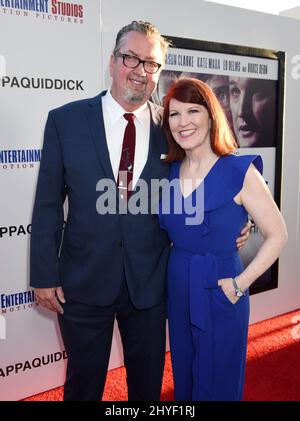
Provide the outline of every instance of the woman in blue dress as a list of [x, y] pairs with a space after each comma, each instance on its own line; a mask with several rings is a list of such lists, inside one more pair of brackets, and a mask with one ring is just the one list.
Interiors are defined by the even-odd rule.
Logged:
[[[182, 79], [174, 84], [165, 99], [164, 126], [169, 146], [167, 162], [172, 163], [171, 167], [169, 188], [165, 188], [160, 205], [159, 214], [161, 227], [167, 231], [173, 244], [168, 267], [168, 315], [171, 353], [176, 400], [241, 400], [243, 391], [249, 316], [249, 287], [278, 257], [287, 239], [285, 223], [262, 177], [262, 158], [254, 155], [238, 156], [233, 154], [236, 145], [221, 107], [211, 89], [201, 81], [194, 79]], [[256, 256], [244, 271], [235, 241], [248, 218], [249, 213], [265, 239]]]

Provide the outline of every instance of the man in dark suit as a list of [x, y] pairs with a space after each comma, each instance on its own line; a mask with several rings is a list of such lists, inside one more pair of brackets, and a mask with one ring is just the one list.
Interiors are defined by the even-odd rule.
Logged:
[[[123, 345], [129, 396], [129, 400], [159, 400], [160, 396], [165, 350], [165, 274], [169, 248], [169, 241], [165, 232], [160, 230], [156, 214], [98, 214], [96, 204], [100, 194], [96, 189], [97, 182], [102, 179], [110, 179], [117, 183], [124, 131], [127, 123], [123, 113], [133, 113], [136, 133], [133, 185], [141, 178], [150, 186], [151, 179], [160, 179], [168, 177], [168, 166], [160, 159], [167, 149], [160, 125], [162, 109], [148, 101], [157, 83], [168, 45], [153, 25], [143, 22], [133, 22], [119, 31], [110, 63], [112, 82], [111, 89], [94, 98], [71, 103], [50, 112], [46, 124], [43, 150], [32, 220], [31, 257], [31, 284], [35, 289], [36, 299], [42, 305], [59, 313], [59, 322], [68, 357], [68, 362], [64, 400], [99, 400], [102, 396], [109, 359], [115, 317], [117, 318]], [[69, 209], [63, 235], [64, 214], [62, 206], [67, 195]], [[121, 189], [116, 199], [118, 209], [124, 193]]]
[[[120, 182], [119, 171], [128, 151], [124, 146], [126, 132], [130, 118], [135, 130], [135, 145], [134, 162], [127, 163], [126, 175], [132, 177], [133, 189], [142, 179], [149, 187], [153, 179], [160, 180], [168, 177], [169, 167], [161, 159], [168, 151], [161, 128], [161, 108], [148, 101], [156, 86], [169, 44], [151, 23], [134, 21], [119, 31], [110, 63], [112, 82], [111, 89], [94, 98], [71, 103], [50, 112], [46, 124], [43, 150], [32, 220], [31, 253], [31, 284], [35, 289], [36, 302], [58, 313], [59, 323], [68, 358], [64, 400], [98, 400], [102, 397], [109, 359], [115, 317], [117, 320], [122, 340], [126, 370], [129, 400], [160, 400], [165, 348], [165, 275], [170, 243], [166, 233], [160, 229], [157, 216], [151, 212], [131, 213], [118, 211], [127, 203], [125, 186]], [[105, 179], [117, 187], [115, 196], [116, 212], [102, 213], [97, 205], [99, 197], [98, 181]], [[68, 200], [68, 214], [63, 233], [64, 218], [63, 207], [66, 196]], [[150, 190], [143, 198], [150, 202], [157, 193]], [[136, 190], [131, 193], [130, 201], [137, 194]]]

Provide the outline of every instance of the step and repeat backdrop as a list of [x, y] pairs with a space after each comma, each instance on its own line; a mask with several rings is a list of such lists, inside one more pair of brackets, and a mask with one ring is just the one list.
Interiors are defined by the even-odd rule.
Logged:
[[100, 90], [101, 81], [100, 68], [101, 35], [100, 20], [100, 2], [83, 0], [64, 2], [53, 0], [28, 1], [22, 0], [0, 1], [0, 213], [0, 395], [0, 400], [17, 400], [54, 387], [63, 384], [66, 358], [55, 315], [38, 307], [32, 290], [29, 286], [29, 272], [28, 265], [31, 215], [36, 183], [42, 151], [43, 133], [48, 111], [67, 102], [96, 95]]
[[[109, 28], [114, 27], [120, 18], [112, 14], [110, 1], [90, 0], [0, 0], [0, 248], [0, 400], [18, 400], [63, 384], [67, 358], [61, 338], [55, 314], [43, 309], [35, 303], [34, 291], [29, 286], [29, 247], [31, 228], [30, 222], [37, 178], [42, 151], [44, 127], [49, 110], [68, 102], [97, 95], [108, 75], [108, 61], [115, 35]], [[189, 76], [201, 79], [212, 87], [223, 107], [239, 146], [238, 154], [261, 154], [264, 160], [264, 174], [267, 184], [280, 207], [281, 185], [285, 52], [266, 50], [239, 45], [223, 44], [173, 36], [171, 31], [168, 36], [173, 42], [173, 47], [169, 49], [165, 68], [152, 101], [162, 105], [166, 90], [179, 78]], [[278, 266], [276, 262], [268, 272], [261, 277], [252, 289], [253, 294], [278, 288]], [[261, 242], [261, 235], [253, 223], [249, 242], [243, 253], [245, 265], [254, 256]], [[119, 334], [115, 328], [110, 364], [111, 369], [123, 363]], [[139, 13], [148, 6], [140, 3], [133, 8], [135, 16], [131, 16], [131, 11], [124, 11], [124, 16], [130, 15], [122, 25], [134, 19], [152, 20], [152, 14]], [[121, 17], [123, 3], [112, 1], [119, 6], [118, 12]], [[159, 16], [154, 22], [160, 21]]]

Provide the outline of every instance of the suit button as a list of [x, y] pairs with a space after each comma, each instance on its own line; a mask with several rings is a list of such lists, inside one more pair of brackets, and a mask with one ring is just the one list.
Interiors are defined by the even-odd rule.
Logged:
[[122, 240], [118, 242], [117, 245], [121, 247], [123, 246], [123, 241]]

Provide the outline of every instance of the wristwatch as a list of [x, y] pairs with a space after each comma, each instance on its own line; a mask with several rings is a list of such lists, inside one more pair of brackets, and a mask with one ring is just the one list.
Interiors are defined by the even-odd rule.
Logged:
[[235, 294], [238, 298], [239, 297], [245, 296], [245, 292], [241, 290], [237, 283], [236, 279], [234, 278], [232, 278], [232, 282], [235, 290]]

